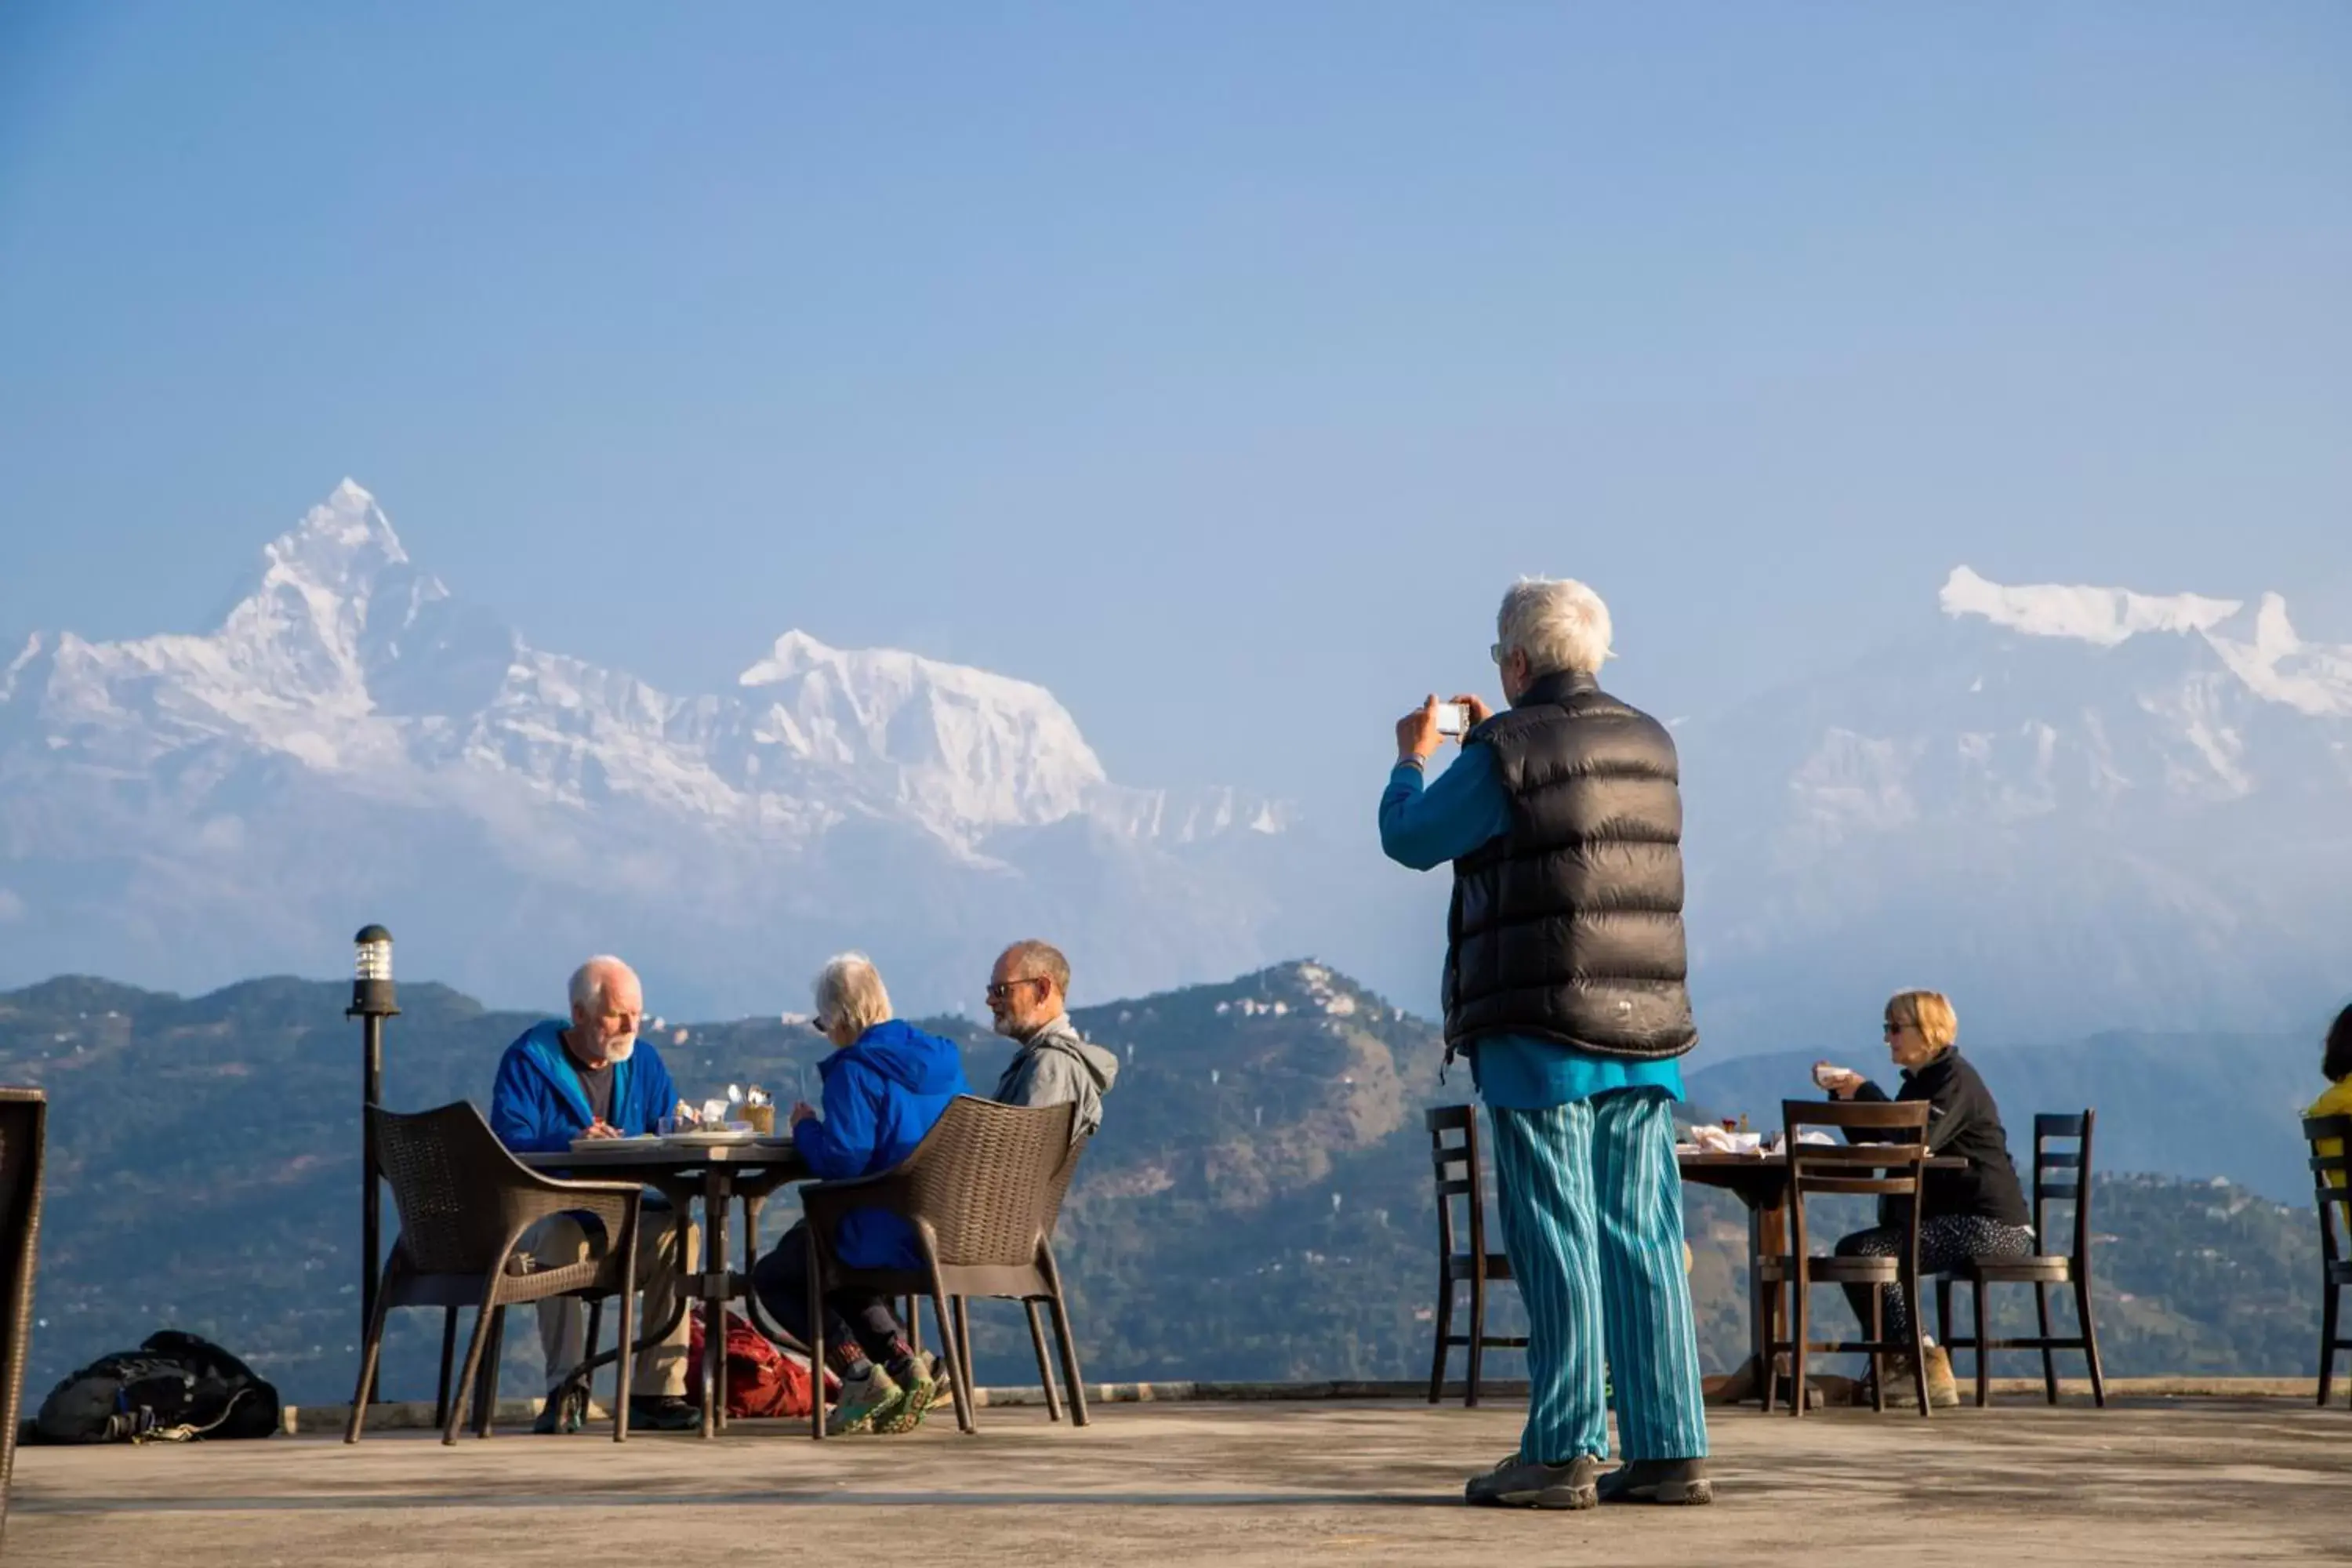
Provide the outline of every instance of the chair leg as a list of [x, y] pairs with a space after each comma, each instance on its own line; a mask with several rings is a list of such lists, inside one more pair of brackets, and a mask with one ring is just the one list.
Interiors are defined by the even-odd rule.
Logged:
[[1062, 1418], [1055, 1375], [1052, 1370], [1037, 1300], [1025, 1299], [1023, 1303], [1027, 1320], [1050, 1422], [1059, 1422]]
[[1434, 1406], [1441, 1402], [1448, 1338], [1450, 1334], [1453, 1308], [1453, 1282], [1449, 1272], [1441, 1260], [1441, 1277], [1436, 1306], [1434, 1340], [1428, 1403]]
[[898, 1318], [908, 1333], [910, 1351], [919, 1354], [923, 1351], [919, 1297], [910, 1294], [901, 1299]]
[[2095, 1335], [2088, 1278], [2079, 1274], [2074, 1280], [2076, 1306], [2085, 1357], [2087, 1373], [2092, 1390], [2095, 1408], [2105, 1408], [2103, 1373]]
[[1885, 1361], [1882, 1347], [1885, 1342], [1884, 1304], [1883, 1289], [1874, 1287], [1871, 1293], [1871, 1320], [1867, 1330], [1873, 1344], [1869, 1356], [1871, 1366], [1874, 1414], [1883, 1414], [1885, 1408]]
[[1906, 1296], [1911, 1331], [1911, 1366], [1920, 1417], [1926, 1419], [1931, 1415], [1931, 1405], [1925, 1358], [1926, 1342], [1924, 1306], [1918, 1277], [1915, 1273], [1902, 1282], [1901, 1287]]
[[450, 1385], [457, 1334], [457, 1308], [445, 1308], [436, 1391], [435, 1423], [436, 1428], [446, 1424], [451, 1393]]
[[1465, 1408], [1477, 1407], [1483, 1374], [1483, 1360], [1486, 1332], [1486, 1291], [1483, 1273], [1474, 1273], [1469, 1282], [1469, 1312]]
[[1759, 1313], [1761, 1332], [1756, 1336], [1761, 1387], [1760, 1404], [1762, 1412], [1769, 1415], [1774, 1410], [1774, 1394], [1777, 1380], [1778, 1332], [1782, 1287], [1778, 1281], [1761, 1286], [1755, 1293], [1757, 1308]]
[[1953, 1336], [1951, 1323], [1952, 1278], [1947, 1274], [1938, 1274], [1935, 1281], [1935, 1293], [1937, 1311], [1937, 1336], [1948, 1353], [1953, 1347]]
[[1059, 1350], [1073, 1426], [1082, 1427], [1090, 1425], [1087, 1398], [1063, 1284], [1049, 1245], [1040, 1243], [1042, 1270], [1051, 1289], [1050, 1307]]
[[2036, 1280], [2034, 1286], [2040, 1336], [2042, 1342], [2041, 1352], [2044, 1373], [2046, 1402], [2052, 1405], [2058, 1405], [2059, 1392], [2053, 1352], [2049, 1344], [2053, 1335], [2045, 1281]]
[[1987, 1407], [1990, 1396], [1990, 1352], [1988, 1346], [1990, 1335], [1988, 1324], [1989, 1293], [1988, 1282], [1980, 1276], [1977, 1276], [1972, 1284], [1972, 1308], [1974, 1318], [1975, 1404], [1979, 1408]]
[[[495, 1310], [487, 1305], [478, 1309], [463, 1367], [457, 1383], [447, 1418], [444, 1426], [442, 1440], [445, 1446], [454, 1446], [458, 1433], [463, 1427], [469, 1400], [478, 1377], [485, 1348]], [[496, 1280], [485, 1282], [483, 1296], [487, 1303], [496, 1288]]]
[[[344, 1438], [346, 1444], [356, 1443], [361, 1436], [367, 1404], [378, 1373], [383, 1336], [390, 1307], [390, 1291], [380, 1285], [377, 1294], [374, 1311], [362, 1349], [362, 1360]], [[449, 1315], [454, 1321], [454, 1309]]]
[[2321, 1408], [2326, 1405], [2331, 1392], [2336, 1352], [2337, 1329], [2341, 1287], [2323, 1277], [2322, 1310], [2316, 1403]]
[[499, 1389], [500, 1363], [502, 1359], [506, 1309], [500, 1306], [491, 1311], [488, 1341], [480, 1373], [480, 1385], [477, 1390], [474, 1404], [476, 1439], [487, 1439], [490, 1435]]
[[974, 1362], [971, 1349], [968, 1299], [960, 1295], [952, 1299], [952, 1319], [956, 1333], [959, 1358], [966, 1371], [968, 1376], [972, 1375]]
[[808, 1268], [807, 1310], [811, 1327], [811, 1436], [813, 1441], [824, 1439], [825, 1412], [824, 1385], [827, 1355], [825, 1306], [823, 1286], [824, 1263], [814, 1226], [810, 1224], [805, 1234], [805, 1244], [809, 1252]]
[[1806, 1403], [1809, 1376], [1808, 1356], [1809, 1325], [1809, 1271], [1805, 1268], [1803, 1257], [1800, 1253], [1794, 1276], [1791, 1308], [1792, 1320], [1791, 1352], [1792, 1386], [1790, 1395], [1790, 1412], [1792, 1418], [1801, 1418]]
[[941, 1340], [941, 1354], [948, 1361], [959, 1430], [966, 1436], [976, 1435], [976, 1422], [972, 1414], [972, 1394], [967, 1368], [963, 1366], [950, 1319], [949, 1298], [937, 1268], [934, 1264], [930, 1269], [934, 1286], [932, 1300], [936, 1324]]

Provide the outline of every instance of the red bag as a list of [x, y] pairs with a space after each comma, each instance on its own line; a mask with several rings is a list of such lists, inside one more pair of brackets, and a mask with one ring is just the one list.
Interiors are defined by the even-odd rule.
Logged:
[[[810, 1377], [805, 1364], [783, 1353], [739, 1313], [728, 1310], [723, 1383], [726, 1413], [731, 1417], [806, 1417], [810, 1412]], [[703, 1314], [697, 1310], [691, 1321], [687, 1398], [698, 1405], [701, 1400], [705, 1342]], [[827, 1373], [828, 1391], [834, 1380]]]

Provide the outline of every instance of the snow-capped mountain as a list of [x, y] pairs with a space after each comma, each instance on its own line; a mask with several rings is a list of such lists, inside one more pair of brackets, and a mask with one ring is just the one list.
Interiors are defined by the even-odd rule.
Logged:
[[2305, 1026], [2323, 997], [2352, 989], [2352, 648], [2301, 639], [2279, 595], [2255, 602], [2074, 586], [2002, 586], [1962, 566], [1950, 573], [1928, 632], [1834, 679], [1794, 686], [1683, 732], [1696, 970], [1718, 1025], [1745, 1046], [1867, 1035], [1885, 991], [1915, 984], [1952, 990], [1999, 1038], [2048, 1039], [2110, 1026]]
[[616, 946], [703, 1005], [774, 1008], [827, 951], [861, 942], [889, 957], [910, 1005], [970, 1001], [995, 943], [1026, 931], [1062, 931], [1089, 960], [1093, 985], [1147, 989], [1259, 963], [1266, 900], [1255, 876], [1289, 825], [1281, 805], [1223, 790], [1175, 795], [1114, 784], [1066, 709], [1040, 686], [892, 650], [838, 650], [792, 630], [724, 692], [670, 696], [629, 675], [537, 648], [413, 564], [374, 499], [349, 479], [264, 552], [260, 574], [213, 633], [97, 644], [68, 633], [35, 635], [0, 673], [0, 879], [15, 973], [71, 967], [194, 984], [276, 965], [314, 971], [355, 918], [383, 918], [440, 960], [436, 974], [512, 998], [517, 965], [538, 965], [529, 990], [551, 990], [568, 957]]
[[[1318, 838], [1276, 804], [1229, 790], [1165, 793], [1111, 782], [1069, 711], [1039, 686], [892, 650], [838, 650], [789, 630], [724, 689], [681, 695], [528, 643], [412, 563], [375, 501], [348, 481], [264, 552], [258, 576], [213, 632], [105, 643], [43, 632], [0, 665], [0, 985], [71, 969], [189, 988], [274, 969], [320, 973], [359, 922], [382, 919], [399, 934], [404, 967], [506, 1004], [548, 999], [579, 956], [614, 950], [637, 961], [664, 1011], [799, 1011], [808, 973], [830, 952], [874, 952], [908, 1010], [976, 1005], [987, 962], [1005, 939], [1045, 934], [1070, 948], [1086, 997], [1141, 994], [1318, 952], [1418, 1009], [1434, 1005], [1445, 881], [1387, 866], [1363, 822]], [[1874, 1056], [1876, 1007], [1891, 989], [1921, 984], [1954, 992], [1973, 1040], [2065, 1039], [2104, 1027], [2301, 1028], [2352, 988], [2352, 649], [2301, 637], [2284, 603], [2059, 586], [2001, 586], [1962, 566], [1920, 607], [1921, 633], [1831, 678], [1803, 681], [1681, 728], [1695, 993], [1706, 1050], [1810, 1047]]]

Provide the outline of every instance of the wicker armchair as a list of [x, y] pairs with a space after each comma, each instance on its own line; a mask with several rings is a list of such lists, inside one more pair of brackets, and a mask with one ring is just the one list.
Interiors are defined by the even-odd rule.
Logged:
[[[950, 1323], [950, 1302], [961, 1297], [995, 1298], [1045, 1304], [1052, 1315], [1074, 1424], [1087, 1425], [1085, 1395], [1064, 1292], [1049, 1240], [1080, 1149], [1072, 1140], [1076, 1106], [1011, 1107], [967, 1096], [956, 1098], [913, 1152], [893, 1169], [866, 1177], [811, 1184], [801, 1189], [812, 1263], [810, 1312], [818, 1342], [813, 1347], [818, 1365], [825, 1355], [824, 1296], [835, 1289], [856, 1288], [884, 1295], [929, 1295], [951, 1383], [959, 1426], [967, 1435], [977, 1431], [964, 1337]], [[850, 1269], [836, 1260], [834, 1240], [842, 1219], [857, 1210], [884, 1210], [910, 1221], [926, 1266], [920, 1270]], [[822, 1401], [812, 1401], [811, 1436], [824, 1436]], [[1044, 1370], [1042, 1332], [1034, 1341]]]
[[8, 1488], [17, 1438], [22, 1380], [31, 1325], [42, 1194], [47, 1095], [40, 1089], [0, 1088], [0, 1355], [5, 1355], [0, 1385], [0, 1529], [5, 1529]]
[[[463, 1101], [410, 1116], [367, 1107], [403, 1228], [384, 1268], [344, 1438], [356, 1443], [376, 1375], [387, 1313], [396, 1307], [478, 1308], [463, 1373], [447, 1406], [442, 1441], [454, 1445], [481, 1367], [486, 1342], [501, 1338], [505, 1308], [561, 1296], [617, 1295], [620, 1344], [631, 1344], [642, 1189], [635, 1183], [566, 1181], [542, 1175], [517, 1163], [471, 1104]], [[585, 1214], [602, 1225], [604, 1247], [579, 1265], [525, 1272], [517, 1247], [525, 1232], [541, 1218], [562, 1213]], [[614, 1440], [625, 1441], [631, 1361], [625, 1354], [618, 1360]], [[488, 1394], [483, 1393], [476, 1434], [487, 1436], [490, 1415]]]

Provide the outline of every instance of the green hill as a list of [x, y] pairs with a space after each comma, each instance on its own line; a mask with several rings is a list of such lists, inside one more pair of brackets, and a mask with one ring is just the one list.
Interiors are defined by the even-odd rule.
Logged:
[[[1467, 1097], [1466, 1073], [1440, 1085], [1434, 1030], [1319, 966], [1290, 963], [1233, 982], [1082, 1010], [1077, 1023], [1126, 1063], [1068, 1205], [1060, 1244], [1090, 1377], [1412, 1377], [1427, 1369], [1434, 1230], [1422, 1108]], [[297, 1402], [347, 1397], [357, 1342], [358, 1036], [341, 984], [268, 978], [191, 1000], [71, 977], [0, 995], [0, 1080], [43, 1085], [53, 1097], [49, 1198], [28, 1392], [35, 1399], [73, 1365], [167, 1324], [207, 1333], [247, 1354]], [[2137, 1176], [2105, 1180], [2098, 1194], [2103, 1327], [2115, 1372], [2304, 1372], [2316, 1331], [2313, 1219], [2235, 1186]], [[499, 1054], [531, 1016], [489, 1012], [443, 986], [407, 984], [386, 1036], [386, 1100], [413, 1109], [485, 1095]], [[648, 1029], [688, 1096], [758, 1081], [789, 1100], [814, 1090], [822, 1039], [772, 1018]], [[1693, 1189], [1689, 1203], [1706, 1363], [1727, 1368], [1744, 1344], [1744, 1221], [1723, 1194]], [[397, 1315], [386, 1384], [394, 1396], [425, 1393], [437, 1337], [431, 1314]], [[974, 1323], [986, 1379], [1033, 1378], [1018, 1312], [982, 1305]], [[963, 1045], [974, 1084], [990, 1086], [1011, 1047], [964, 1020], [932, 1021]], [[509, 1388], [532, 1389], [535, 1335], [510, 1335]], [[768, 1219], [771, 1237], [793, 1216], [788, 1200]]]

